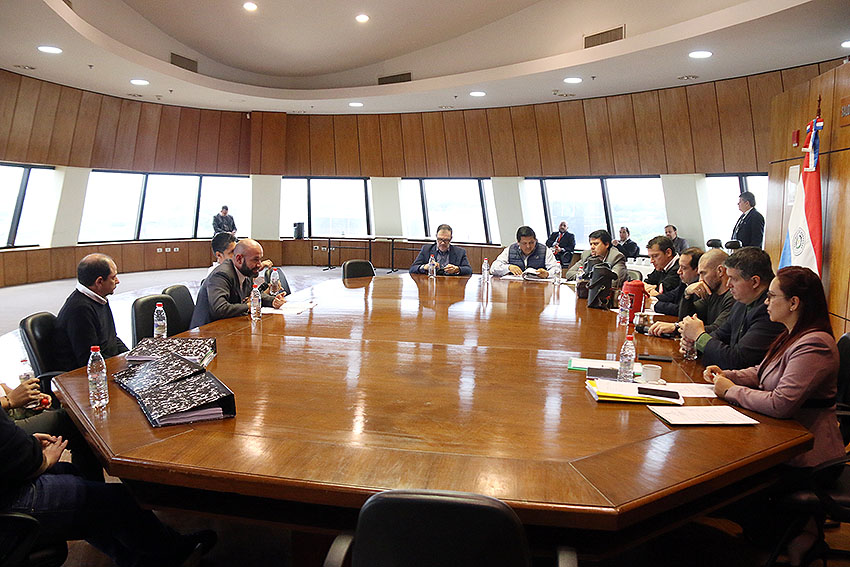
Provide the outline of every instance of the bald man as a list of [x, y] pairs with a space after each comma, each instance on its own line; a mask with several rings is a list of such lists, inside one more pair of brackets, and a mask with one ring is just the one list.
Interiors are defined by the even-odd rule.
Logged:
[[[197, 327], [216, 320], [246, 315], [250, 314], [249, 298], [254, 280], [258, 275], [263, 266], [262, 258], [263, 250], [259, 243], [251, 239], [243, 239], [235, 245], [232, 259], [225, 260], [209, 274], [200, 288], [190, 327]], [[263, 292], [262, 297], [262, 305], [278, 308], [284, 303], [284, 292], [273, 297]]]
[[113, 293], [119, 283], [117, 267], [113, 259], [105, 254], [89, 254], [78, 263], [77, 274], [78, 282], [74, 291], [66, 300], [57, 317], [55, 340], [55, 355], [57, 362], [63, 370], [70, 370], [85, 366], [89, 358], [91, 346], [99, 345], [104, 359], [129, 350], [117, 335], [112, 312], [106, 297]]

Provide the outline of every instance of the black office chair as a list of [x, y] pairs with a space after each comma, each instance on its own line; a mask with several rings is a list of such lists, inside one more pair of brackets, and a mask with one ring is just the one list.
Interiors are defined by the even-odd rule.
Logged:
[[[499, 500], [481, 495], [457, 492], [418, 490], [394, 490], [372, 495], [360, 510], [355, 535], [345, 534], [337, 537], [327, 555], [323, 567], [338, 567], [342, 565], [349, 548], [353, 545], [351, 567], [434, 567], [530, 567], [531, 560], [523, 526], [511, 508]], [[568, 550], [562, 550], [564, 557], [569, 556]]]
[[39, 312], [22, 319], [19, 324], [20, 335], [29, 359], [34, 375], [39, 378], [41, 391], [52, 396], [51, 381], [53, 377], [71, 369], [62, 367], [55, 357], [55, 341], [54, 337], [57, 318], [50, 312]]
[[342, 265], [342, 278], [345, 279], [361, 277], [370, 277], [376, 275], [373, 265], [368, 260], [347, 260]]
[[743, 246], [742, 245], [741, 241], [737, 240], [731, 240], [726, 242], [724, 246], [729, 251], [733, 251], [741, 248]]
[[49, 543], [37, 542], [40, 529], [39, 522], [31, 516], [19, 513], [7, 512], [0, 514], [0, 567], [60, 567], [65, 561], [68, 554], [67, 543], [63, 541]]
[[176, 284], [165, 288], [162, 293], [171, 297], [176, 305], [179, 315], [178, 320], [173, 322], [169, 320], [168, 327], [169, 335], [174, 335], [184, 332], [190, 328], [191, 321], [195, 306], [194, 301], [188, 288], [184, 285], [180, 284]]
[[283, 290], [285, 291], [286, 295], [290, 295], [292, 293], [289, 285], [282, 268], [271, 268], [265, 270], [264, 275], [264, 279], [265, 283], [270, 284], [271, 282], [271, 272], [276, 271], [279, 276], [281, 285]]
[[643, 281], [643, 275], [640, 271], [631, 269], [627, 269], [627, 280], [632, 281], [636, 280], [639, 281]]
[[720, 239], [710, 239], [706, 242], [706, 246], [709, 248], [715, 248], [719, 249], [723, 247], [722, 242]]
[[168, 323], [168, 336], [175, 334], [171, 329], [172, 320], [179, 326], [180, 316], [176, 303], [171, 296], [163, 294], [155, 294], [138, 298], [133, 302], [131, 311], [132, 331], [132, 341], [134, 347], [143, 338], [153, 337], [153, 314], [157, 303], [162, 303], [165, 311]]
[[850, 445], [850, 333], [846, 333], [837, 340], [837, 347], [839, 352], [840, 362], [837, 384], [837, 413], [840, 428], [845, 446]]

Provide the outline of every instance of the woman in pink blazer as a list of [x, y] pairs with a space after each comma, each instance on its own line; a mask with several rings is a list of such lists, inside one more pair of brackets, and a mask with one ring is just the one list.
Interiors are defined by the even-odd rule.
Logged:
[[[814, 445], [811, 450], [788, 461], [789, 479], [783, 486], [790, 490], [798, 489], [811, 468], [846, 454], [835, 411], [839, 357], [829, 320], [826, 300], [821, 281], [813, 271], [807, 268], [793, 266], [781, 269], [770, 285], [765, 303], [771, 320], [783, 324], [786, 329], [770, 346], [763, 361], [757, 366], [740, 370], [724, 370], [712, 365], [705, 369], [704, 378], [715, 385], [716, 395], [730, 403], [777, 418], [794, 418], [814, 435]], [[817, 527], [813, 518], [804, 531], [788, 547], [789, 561], [795, 566], [817, 539]]]

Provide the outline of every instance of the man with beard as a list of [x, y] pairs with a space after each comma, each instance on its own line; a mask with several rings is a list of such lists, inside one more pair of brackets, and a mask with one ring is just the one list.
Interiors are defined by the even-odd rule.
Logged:
[[[199, 290], [196, 304], [191, 323], [192, 329], [216, 320], [250, 314], [249, 299], [254, 281], [263, 266], [262, 259], [263, 247], [253, 239], [243, 239], [237, 243], [233, 251], [233, 258], [225, 261], [210, 273]], [[262, 297], [262, 306], [280, 307], [285, 301], [283, 294], [273, 297], [264, 293]]]

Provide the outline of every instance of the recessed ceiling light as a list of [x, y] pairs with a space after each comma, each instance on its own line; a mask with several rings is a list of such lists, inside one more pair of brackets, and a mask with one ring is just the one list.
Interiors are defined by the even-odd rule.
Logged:
[[709, 51], [700, 50], [694, 51], [689, 53], [689, 57], [696, 59], [702, 59], [711, 57], [713, 54]]
[[243, 8], [247, 11], [252, 12], [257, 10], [258, 9], [258, 5], [254, 2], [248, 1], [243, 4]]
[[362, 107], [365, 105], [361, 102], [350, 102], [347, 104], [351, 107]]
[[355, 17], [357, 22], [361, 23], [365, 23], [369, 21], [370, 19], [369, 15], [364, 14], [360, 14]]
[[131, 78], [130, 83], [136, 86], [146, 86], [150, 84], [148, 80], [142, 79], [132, 79]]
[[482, 97], [486, 96], [486, 93], [482, 91], [473, 91], [469, 93], [470, 96], [477, 97]]
[[14, 64], [13, 67], [18, 68], [24, 70], [34, 70], [37, 69], [33, 66], [28, 65]]
[[683, 75], [676, 78], [679, 80], [686, 81], [695, 80], [699, 78], [699, 76], [695, 75]]
[[64, 51], [62, 49], [54, 46], [43, 45], [36, 48], [41, 52], [51, 54], [60, 54]]
[[842, 42], [841, 45], [842, 48], [850, 48], [850, 40], [849, 40]]
[[456, 107], [449, 105], [439, 105], [438, 108], [442, 110], [448, 110], [453, 109]]
[[582, 78], [578, 77], [568, 77], [563, 80], [563, 82], [570, 84], [577, 84], [582, 82]]

